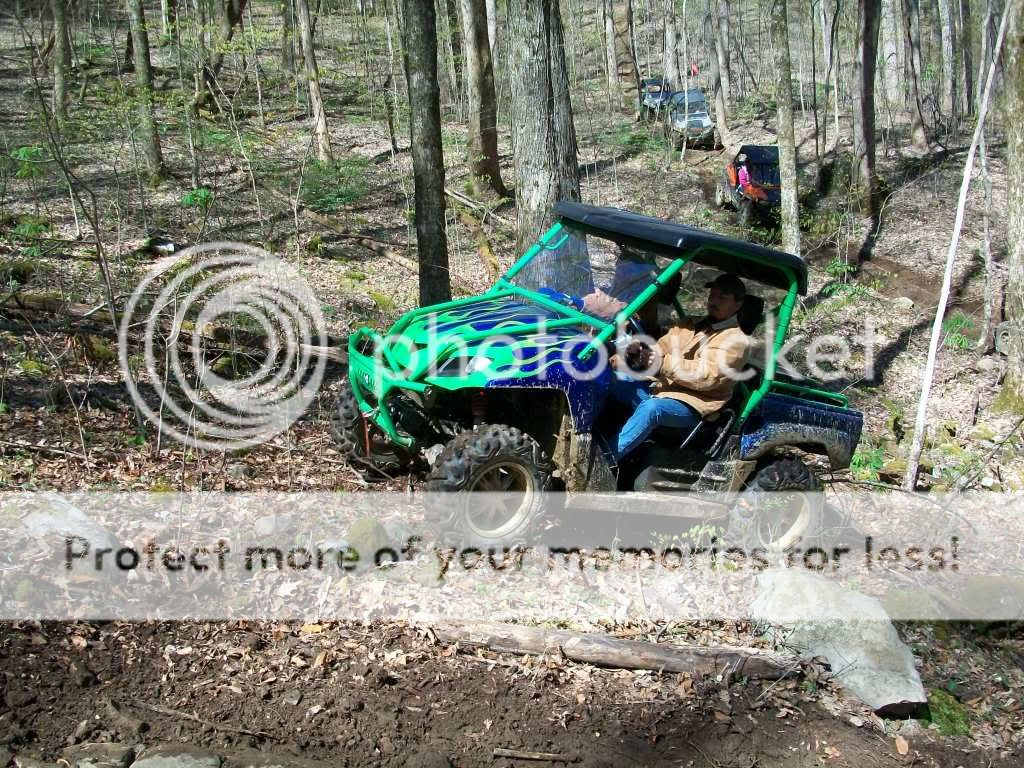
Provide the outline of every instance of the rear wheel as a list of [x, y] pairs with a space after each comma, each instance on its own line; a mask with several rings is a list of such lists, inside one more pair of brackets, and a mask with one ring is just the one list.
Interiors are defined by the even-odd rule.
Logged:
[[831, 546], [823, 528], [823, 500], [820, 481], [803, 462], [795, 459], [779, 459], [759, 469], [730, 513], [726, 536], [730, 543], [740, 546], [749, 551], [757, 549], [767, 552], [785, 552], [799, 546], [805, 553], [809, 548]]
[[726, 202], [724, 191], [720, 183], [715, 185], [714, 198], [715, 207], [721, 208], [725, 206]]
[[750, 226], [753, 220], [754, 212], [754, 205], [752, 201], [746, 198], [741, 198], [737, 205], [737, 221], [740, 226], [745, 228]]
[[551, 488], [553, 466], [540, 446], [533, 438], [516, 428], [503, 425], [480, 425], [458, 435], [448, 443], [434, 465], [427, 483], [428, 495], [426, 509], [427, 523], [440, 541], [447, 545], [458, 543], [483, 550], [516, 546], [527, 543], [546, 513], [547, 492]]
[[344, 459], [355, 466], [376, 469], [386, 472], [399, 470], [408, 463], [409, 457], [403, 449], [386, 440], [376, 427], [366, 423], [360, 411], [349, 381], [346, 379], [342, 384], [330, 420], [330, 427], [335, 446]]

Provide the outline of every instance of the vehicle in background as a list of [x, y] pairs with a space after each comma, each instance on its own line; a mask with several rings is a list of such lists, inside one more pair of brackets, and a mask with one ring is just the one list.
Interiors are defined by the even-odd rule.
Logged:
[[671, 87], [663, 78], [646, 78], [641, 80], [639, 96], [639, 112], [642, 119], [651, 120], [662, 114], [665, 110], [669, 100], [673, 94]]
[[[720, 207], [727, 205], [735, 207], [739, 224], [745, 227], [750, 225], [756, 213], [764, 214], [779, 207], [781, 200], [781, 185], [778, 147], [763, 145], [743, 145], [732, 157], [723, 169], [722, 179], [715, 189], [715, 203]], [[741, 169], [745, 167], [746, 173]]]
[[667, 106], [668, 116], [667, 134], [675, 149], [681, 149], [684, 143], [690, 146], [706, 146], [710, 148], [717, 148], [721, 146], [716, 126], [709, 113], [705, 96], [699, 88], [692, 88], [688, 90], [676, 92], [669, 98]]

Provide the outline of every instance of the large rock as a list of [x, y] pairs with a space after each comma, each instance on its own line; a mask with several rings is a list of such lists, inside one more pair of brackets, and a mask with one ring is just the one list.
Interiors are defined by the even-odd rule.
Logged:
[[880, 602], [874, 598], [842, 586], [810, 571], [795, 568], [766, 571], [758, 577], [758, 593], [751, 607], [752, 619], [772, 625], [777, 643], [795, 650], [806, 658], [823, 657], [828, 661], [837, 681], [842, 687], [862, 700], [882, 716], [907, 716], [925, 703], [927, 698], [909, 648], [902, 642]]
[[83, 743], [69, 747], [64, 750], [64, 756], [73, 768], [128, 768], [134, 758], [135, 752], [132, 746], [114, 743]]
[[142, 757], [131, 764], [131, 768], [220, 768], [222, 761], [221, 756], [209, 751], [183, 744], [163, 745], [146, 750]]
[[43, 539], [53, 534], [62, 537], [76, 536], [88, 541], [93, 549], [104, 548], [117, 549], [120, 545], [118, 538], [105, 528], [97, 523], [87, 514], [55, 493], [48, 493], [36, 499], [35, 504], [45, 504], [45, 508], [30, 513], [22, 521], [23, 527], [32, 535]]

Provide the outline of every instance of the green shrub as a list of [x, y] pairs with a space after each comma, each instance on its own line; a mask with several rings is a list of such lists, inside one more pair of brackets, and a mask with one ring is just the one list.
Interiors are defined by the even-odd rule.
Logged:
[[944, 334], [943, 343], [945, 347], [961, 351], [971, 348], [972, 340], [966, 336], [964, 332], [973, 329], [974, 325], [970, 319], [958, 311], [942, 322], [942, 329]]
[[209, 189], [204, 186], [188, 191], [183, 194], [180, 200], [180, 204], [182, 208], [197, 208], [204, 211], [209, 208], [213, 201], [214, 197], [214, 193]]
[[359, 157], [350, 157], [330, 163], [312, 163], [306, 170], [302, 185], [301, 197], [303, 204], [316, 211], [323, 213], [332, 213], [363, 198], [368, 192], [367, 176], [369, 161]]

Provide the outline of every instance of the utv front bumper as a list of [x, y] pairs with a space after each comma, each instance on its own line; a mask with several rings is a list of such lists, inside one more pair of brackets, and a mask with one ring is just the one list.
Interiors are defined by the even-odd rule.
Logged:
[[363, 326], [350, 336], [348, 344], [349, 368], [348, 375], [355, 399], [364, 417], [381, 429], [388, 439], [398, 445], [408, 448], [414, 445], [416, 439], [399, 431], [396, 425], [389, 400], [396, 389], [422, 394], [426, 392], [428, 385], [408, 378], [408, 369], [403, 369], [379, 333]]

